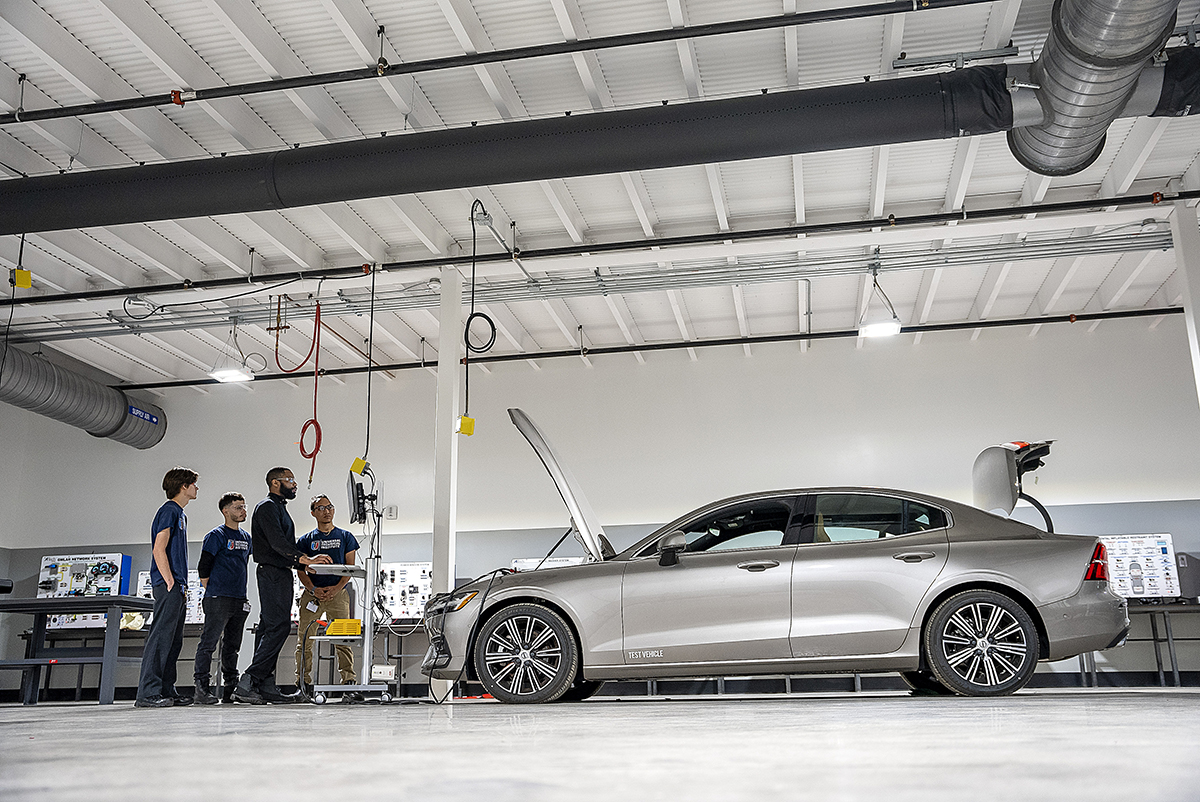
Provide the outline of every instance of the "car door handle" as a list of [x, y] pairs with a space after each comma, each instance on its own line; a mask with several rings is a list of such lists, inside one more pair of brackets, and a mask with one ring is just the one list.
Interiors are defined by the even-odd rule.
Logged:
[[936, 555], [930, 552], [904, 552], [893, 555], [894, 559], [903, 561], [907, 563], [919, 563], [928, 559], [933, 559]]
[[774, 560], [766, 560], [764, 561], [758, 561], [744, 562], [737, 565], [737, 568], [753, 572], [761, 572], [771, 568], [779, 567], [780, 563]]

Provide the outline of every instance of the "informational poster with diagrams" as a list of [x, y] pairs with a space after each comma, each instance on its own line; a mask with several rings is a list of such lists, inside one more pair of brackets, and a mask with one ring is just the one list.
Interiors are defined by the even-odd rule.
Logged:
[[1114, 592], [1126, 598], [1180, 597], [1180, 587], [1172, 536], [1168, 534], [1147, 534], [1143, 535], [1120, 535], [1099, 537], [1107, 549], [1110, 584]]
[[382, 577], [380, 590], [393, 619], [423, 619], [424, 608], [432, 593], [432, 562], [397, 562], [381, 564]]
[[[202, 603], [204, 588], [200, 581], [198, 571], [193, 569], [188, 571], [188, 581], [185, 624], [203, 624], [204, 618]], [[138, 573], [138, 597], [153, 599], [153, 594], [149, 570]], [[152, 619], [152, 613], [147, 619]]]
[[585, 559], [582, 555], [572, 557], [528, 558], [517, 558], [512, 560], [511, 569], [517, 572], [524, 572], [536, 570], [540, 565], [541, 570], [559, 567], [584, 564]]
[[[58, 555], [44, 556], [41, 561], [37, 591], [38, 598], [80, 596], [102, 596], [123, 595], [128, 593], [131, 557], [117, 553], [108, 554]], [[47, 622], [47, 629], [64, 629], [104, 627], [107, 617], [103, 612], [79, 615], [60, 615], [50, 616]]]

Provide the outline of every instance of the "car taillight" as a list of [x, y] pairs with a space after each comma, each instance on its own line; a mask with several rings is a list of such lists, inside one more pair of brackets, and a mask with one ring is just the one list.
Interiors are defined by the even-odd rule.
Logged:
[[1107, 563], [1106, 549], [1103, 543], [1097, 543], [1085, 574], [1085, 580], [1101, 580], [1108, 581], [1109, 577]]

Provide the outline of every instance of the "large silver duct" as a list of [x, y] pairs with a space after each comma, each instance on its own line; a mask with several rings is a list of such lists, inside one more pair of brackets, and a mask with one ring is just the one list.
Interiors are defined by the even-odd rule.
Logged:
[[167, 428], [166, 413], [156, 405], [128, 398], [124, 393], [11, 346], [0, 344], [0, 358], [3, 362], [3, 371], [0, 375], [0, 400], [82, 429], [97, 437], [109, 438], [139, 449], [148, 449], [162, 440]]
[[1153, 56], [1162, 49], [1173, 29], [1179, 0], [1055, 0], [1049, 36], [1030, 73], [1044, 114], [1041, 124], [1014, 128], [1007, 135], [1012, 154], [1027, 168], [1043, 175], [1057, 176], [1073, 174], [1089, 166], [1100, 155], [1109, 125], [1120, 115], [1133, 94], [1141, 72]]

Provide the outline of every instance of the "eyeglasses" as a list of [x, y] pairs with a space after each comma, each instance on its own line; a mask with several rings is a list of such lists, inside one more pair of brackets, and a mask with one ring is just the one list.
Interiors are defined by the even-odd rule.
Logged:
[[325, 512], [334, 511], [334, 505], [330, 504], [328, 505], [320, 505], [313, 508], [314, 511]]
[[298, 484], [296, 478], [285, 477], [281, 477], [277, 480], [282, 483], [285, 482], [294, 485]]

